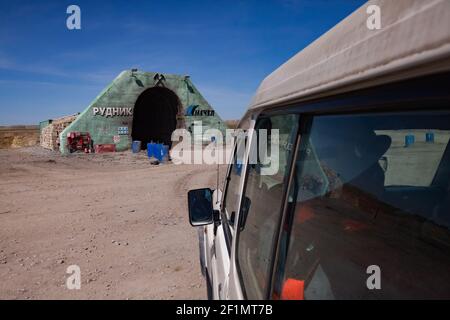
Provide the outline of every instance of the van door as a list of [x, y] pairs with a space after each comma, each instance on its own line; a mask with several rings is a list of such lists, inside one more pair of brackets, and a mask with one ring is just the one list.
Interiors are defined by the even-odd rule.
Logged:
[[208, 233], [213, 234], [208, 245], [211, 249], [207, 253], [208, 257], [211, 262], [211, 274], [213, 290], [213, 299], [227, 299], [228, 278], [230, 270], [230, 262], [232, 243], [235, 233], [234, 226], [240, 202], [244, 175], [244, 170], [245, 148], [246, 138], [237, 139], [233, 153], [232, 160], [229, 166], [225, 182], [225, 187], [222, 202], [220, 208], [221, 224], [216, 226], [208, 226]]
[[[257, 120], [249, 154], [251, 155], [246, 167], [246, 178], [238, 219], [235, 223], [236, 227], [235, 251], [232, 256], [231, 278], [236, 282], [235, 287], [240, 287], [241, 297], [249, 299], [267, 299], [269, 292], [274, 250], [277, 243], [283, 207], [294, 149], [297, 137], [299, 118], [297, 114], [286, 114], [284, 115], [262, 116]], [[258, 151], [255, 159], [253, 150]]]
[[[450, 293], [450, 143], [450, 113], [446, 111], [433, 111], [429, 109], [423, 113], [416, 110], [387, 113], [358, 113], [335, 115], [316, 115], [306, 121], [295, 163], [279, 246], [278, 267], [274, 277], [273, 296], [283, 299], [341, 299], [450, 299]], [[416, 137], [412, 144], [407, 143], [410, 136]]]

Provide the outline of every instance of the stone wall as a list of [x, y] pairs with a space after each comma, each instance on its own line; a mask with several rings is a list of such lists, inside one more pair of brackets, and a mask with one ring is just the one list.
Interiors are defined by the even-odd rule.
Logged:
[[59, 140], [59, 136], [64, 130], [66, 128], [76, 119], [78, 115], [72, 115], [52, 120], [52, 122], [41, 130], [40, 141], [40, 145], [45, 148], [52, 150], [59, 150], [60, 143]]

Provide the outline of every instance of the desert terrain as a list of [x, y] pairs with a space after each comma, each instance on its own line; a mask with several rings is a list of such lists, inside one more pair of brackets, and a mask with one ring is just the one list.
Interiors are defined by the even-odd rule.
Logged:
[[9, 148], [16, 148], [33, 146], [39, 143], [39, 126], [29, 125], [20, 125], [18, 126], [0, 126], [0, 149]]
[[[0, 150], [0, 299], [206, 299], [206, 287], [199, 268], [197, 230], [188, 224], [186, 193], [190, 188], [207, 187], [216, 188], [216, 168], [212, 166], [163, 164], [158, 166], [151, 166], [144, 152], [136, 155], [129, 152], [102, 154], [75, 154], [66, 156], [34, 146], [25, 148]], [[81, 272], [81, 290], [69, 290], [66, 285], [67, 269], [71, 265], [79, 265]]]

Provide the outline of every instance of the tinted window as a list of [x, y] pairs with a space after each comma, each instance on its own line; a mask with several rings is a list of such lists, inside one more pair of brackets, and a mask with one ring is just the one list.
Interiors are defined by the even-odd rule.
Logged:
[[[268, 149], [252, 140], [252, 145], [259, 155], [256, 161], [248, 165], [248, 173], [244, 195], [242, 202], [239, 223], [240, 229], [238, 243], [238, 262], [247, 298], [252, 299], [264, 299], [266, 293], [272, 259], [272, 251], [277, 229], [283, 197], [284, 181], [287, 170], [298, 123], [298, 118], [293, 114], [260, 119], [257, 124], [255, 132], [260, 143], [267, 132]], [[275, 165], [271, 160], [270, 164], [268, 160], [273, 158], [275, 148], [279, 153], [278, 163], [276, 173], [269, 170]], [[272, 140], [273, 129], [279, 130], [279, 141]]]
[[287, 299], [363, 299], [386, 298], [450, 298], [450, 203], [449, 188], [450, 168], [449, 157], [450, 117], [448, 113], [408, 114], [391, 115], [320, 116], [312, 118], [307, 134], [303, 135], [296, 164], [294, 181], [290, 191], [288, 222], [292, 230], [282, 234], [280, 247], [281, 269], [286, 271], [279, 276], [274, 295]]

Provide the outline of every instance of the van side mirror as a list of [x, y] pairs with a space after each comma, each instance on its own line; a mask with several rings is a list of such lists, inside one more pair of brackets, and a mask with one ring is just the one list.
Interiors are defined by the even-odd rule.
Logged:
[[214, 219], [213, 214], [213, 202], [212, 198], [213, 192], [210, 188], [204, 188], [202, 189], [196, 189], [188, 191], [188, 200], [189, 218], [191, 226], [200, 226], [209, 224], [213, 223]]

